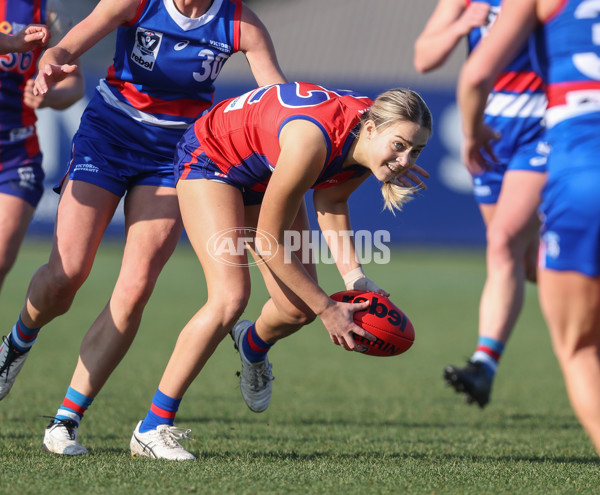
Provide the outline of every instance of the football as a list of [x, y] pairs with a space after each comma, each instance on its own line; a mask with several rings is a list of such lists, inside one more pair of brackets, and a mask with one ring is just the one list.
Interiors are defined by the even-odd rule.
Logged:
[[329, 296], [336, 301], [354, 303], [369, 301], [370, 305], [367, 310], [354, 312], [354, 322], [359, 326], [376, 337], [377, 341], [371, 341], [355, 334], [355, 340], [358, 345], [356, 351], [373, 356], [394, 356], [404, 353], [412, 346], [415, 336], [413, 325], [407, 316], [385, 296], [376, 293], [357, 290], [345, 290]]

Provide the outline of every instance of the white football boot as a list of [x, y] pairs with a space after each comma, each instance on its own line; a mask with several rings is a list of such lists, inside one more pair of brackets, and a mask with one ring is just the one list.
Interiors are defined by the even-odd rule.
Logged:
[[10, 335], [3, 338], [0, 350], [0, 400], [4, 398], [10, 391], [18, 374], [23, 366], [30, 351], [22, 353], [17, 351], [10, 341]]
[[71, 420], [60, 420], [54, 424], [54, 421], [46, 428], [44, 437], [43, 446], [46, 451], [61, 455], [69, 455], [73, 456], [87, 454], [87, 449], [77, 442], [77, 434], [78, 424]]
[[274, 378], [271, 371], [272, 366], [267, 357], [262, 361], [255, 363], [248, 361], [243, 353], [241, 340], [246, 331], [253, 323], [247, 320], [241, 320], [235, 324], [230, 334], [234, 341], [234, 345], [240, 355], [242, 370], [239, 374], [240, 378], [240, 388], [242, 396], [250, 410], [254, 412], [262, 412], [268, 408], [270, 402], [272, 391], [272, 382]]
[[164, 425], [159, 425], [156, 429], [141, 433], [138, 431], [143, 421], [139, 421], [133, 433], [130, 443], [130, 448], [132, 457], [146, 457], [180, 461], [196, 459], [195, 456], [186, 450], [179, 444], [178, 440], [185, 439], [190, 439], [190, 429], [185, 430], [174, 426]]

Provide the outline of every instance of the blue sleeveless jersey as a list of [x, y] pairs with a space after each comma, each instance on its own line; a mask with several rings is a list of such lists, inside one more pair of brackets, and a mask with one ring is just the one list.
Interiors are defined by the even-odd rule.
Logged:
[[536, 32], [534, 40], [536, 64], [547, 86], [548, 108], [546, 119], [549, 128], [560, 122], [581, 115], [600, 112], [600, 39], [598, 35], [600, 23], [600, 4], [593, 0], [563, 0], [558, 8]]
[[[18, 166], [22, 161], [24, 156], [32, 157], [40, 152], [35, 129], [36, 116], [34, 110], [23, 104], [23, 91], [26, 81], [34, 76], [37, 71], [37, 65], [42, 49], [38, 47], [34, 50], [29, 52], [0, 55], [0, 169]], [[46, 15], [46, 0], [0, 0], [0, 32], [13, 35], [19, 32], [29, 24], [35, 24], [45, 23]]]
[[165, 127], [185, 129], [200, 115], [212, 105], [214, 93], [214, 82], [226, 60], [239, 49], [240, 20], [242, 7], [241, 0], [215, 0], [207, 12], [199, 18], [193, 19], [183, 16], [177, 9], [172, 0], [141, 0], [135, 19], [129, 23], [118, 28], [115, 53], [113, 63], [98, 88], [106, 103], [139, 122]]
[[173, 158], [176, 146], [186, 129], [212, 105], [215, 81], [225, 61], [235, 52], [239, 51], [240, 23], [242, 8], [242, 0], [214, 0], [208, 11], [198, 18], [187, 18], [176, 9], [173, 0], [141, 0], [135, 18], [129, 23], [118, 28], [113, 64], [99, 84], [93, 97], [83, 113], [78, 131], [73, 140], [72, 154], [67, 173], [70, 178], [96, 184], [118, 195], [138, 185], [173, 187]]
[[[542, 79], [535, 73], [526, 44], [499, 76], [488, 99], [485, 111], [485, 121], [488, 126], [502, 133], [502, 139], [494, 143], [494, 151], [500, 162], [507, 163], [520, 146], [539, 138], [542, 132], [541, 123], [546, 106], [546, 99]], [[469, 52], [473, 50], [490, 28], [500, 11], [501, 7], [501, 0], [476, 0], [489, 4], [491, 8], [487, 25], [472, 30], [468, 37]]]
[[600, 276], [600, 164], [597, 159], [600, 154], [600, 39], [600, 3], [596, 0], [563, 0], [535, 33], [534, 42], [536, 61], [547, 88], [548, 108], [546, 113], [547, 135], [551, 150], [548, 163], [548, 178], [541, 207], [543, 221], [540, 251], [540, 266], [550, 269], [576, 271], [591, 277]]

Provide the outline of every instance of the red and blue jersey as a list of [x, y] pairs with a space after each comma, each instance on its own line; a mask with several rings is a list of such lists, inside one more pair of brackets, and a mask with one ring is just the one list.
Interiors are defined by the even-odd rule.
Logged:
[[[487, 102], [485, 112], [485, 121], [487, 125], [502, 133], [502, 139], [494, 143], [494, 151], [500, 162], [508, 162], [519, 146], [538, 138], [541, 133], [541, 123], [546, 106], [546, 99], [542, 80], [535, 72], [529, 54], [527, 43], [504, 69], [497, 79]], [[501, 0], [477, 0], [489, 4], [490, 8], [488, 23], [484, 26], [472, 29], [468, 37], [469, 52], [475, 49], [480, 40], [485, 36], [500, 12], [501, 6]], [[466, 0], [467, 6], [472, 0]]]
[[208, 114], [197, 120], [194, 126], [194, 140], [199, 146], [191, 152], [192, 160], [183, 166], [181, 178], [186, 178], [195, 157], [205, 154], [233, 183], [263, 193], [280, 155], [279, 134], [286, 123], [298, 119], [310, 121], [321, 129], [327, 148], [327, 155], [322, 171], [313, 188], [332, 187], [351, 178], [367, 173], [368, 169], [357, 165], [342, 169], [343, 162], [356, 136], [361, 116], [373, 103], [371, 99], [348, 90], [336, 90], [305, 82], [296, 82], [262, 87], [235, 98], [220, 102]]
[[536, 32], [534, 40], [536, 60], [540, 72], [547, 86], [548, 106], [546, 121], [549, 127], [568, 119], [582, 115], [600, 112], [600, 3], [592, 0], [563, 0], [555, 11]]
[[185, 129], [212, 105], [214, 94], [214, 83], [223, 65], [231, 55], [239, 50], [240, 24], [242, 5], [241, 0], [215, 0], [205, 14], [198, 18], [189, 18], [180, 13], [172, 0], [141, 0], [135, 18], [129, 23], [118, 28], [115, 53], [113, 63], [98, 88], [106, 103], [118, 109], [139, 122], [158, 126]]
[[[37, 71], [37, 63], [42, 51], [41, 46], [31, 51], [23, 53], [11, 53], [0, 56], [0, 142], [2, 148], [10, 144], [13, 154], [16, 150], [12, 143], [18, 143], [25, 148], [27, 155], [33, 156], [40, 152], [35, 130], [36, 116], [34, 110], [23, 103], [23, 93], [26, 81], [34, 76]], [[14, 36], [29, 24], [44, 24], [46, 17], [46, 0], [0, 0], [0, 32]], [[4, 156], [0, 148], [0, 166], [4, 166], [11, 160]]]

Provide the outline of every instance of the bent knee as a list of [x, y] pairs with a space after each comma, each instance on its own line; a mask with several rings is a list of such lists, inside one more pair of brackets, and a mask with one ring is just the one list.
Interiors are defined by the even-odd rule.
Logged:
[[142, 276], [140, 277], [123, 279], [121, 276], [118, 281], [114, 292], [122, 303], [129, 307], [134, 308], [141, 305], [143, 308], [152, 294], [157, 280], [156, 277]]
[[316, 316], [313, 312], [306, 311], [296, 308], [288, 308], [280, 312], [280, 317], [284, 320], [286, 324], [298, 326], [299, 327], [304, 326], [309, 324], [315, 320]]
[[222, 326], [227, 327], [233, 325], [242, 315], [248, 303], [249, 295], [245, 293], [235, 294], [227, 294], [215, 295], [210, 297], [206, 304], [210, 306], [212, 312], [219, 321]]
[[517, 247], [518, 243], [516, 239], [512, 237], [506, 232], [500, 229], [490, 226], [487, 232], [487, 242], [488, 250], [494, 253], [509, 253]]
[[52, 297], [52, 299], [60, 301], [72, 301], [80, 287], [82, 286], [86, 278], [84, 274], [69, 275], [63, 271], [50, 271], [49, 269], [48, 274], [45, 278], [46, 282], [46, 293]]

